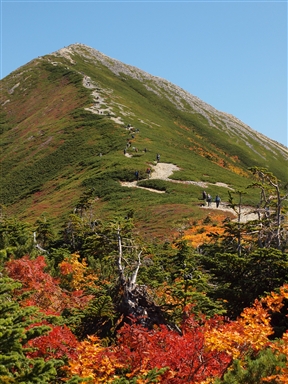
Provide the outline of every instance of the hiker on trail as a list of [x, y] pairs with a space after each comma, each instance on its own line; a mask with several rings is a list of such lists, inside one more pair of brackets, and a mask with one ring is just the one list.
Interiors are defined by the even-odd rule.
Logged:
[[217, 194], [215, 198], [216, 206], [218, 208], [221, 201], [220, 197], [219, 197]]
[[135, 171], [135, 175], [137, 182], [139, 179], [139, 171]]
[[206, 202], [207, 200], [208, 206], [212, 206], [211, 205], [212, 198], [210, 194], [208, 194], [207, 197]]
[[202, 194], [203, 200], [207, 201], [206, 200], [207, 198], [207, 194], [205, 190], [204, 190]]
[[160, 154], [157, 154], [156, 158], [157, 162], [158, 164], [160, 160]]
[[149, 168], [148, 167], [146, 171], [148, 179], [150, 178], [151, 173], [151, 169]]

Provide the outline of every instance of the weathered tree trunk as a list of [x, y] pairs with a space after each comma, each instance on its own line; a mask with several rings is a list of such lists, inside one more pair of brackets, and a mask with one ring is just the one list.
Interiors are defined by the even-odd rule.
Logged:
[[122, 298], [119, 309], [123, 316], [122, 323], [128, 321], [132, 318], [144, 326], [150, 328], [154, 325], [166, 324], [166, 322], [160, 307], [156, 305], [148, 293], [146, 285], [137, 285], [137, 277], [141, 263], [141, 255], [142, 251], [138, 252], [137, 257], [137, 261], [134, 270], [130, 276], [125, 276], [125, 268], [123, 264], [123, 246], [119, 226], [117, 230], [118, 254], [118, 259], [117, 263], [122, 294]]
[[37, 242], [37, 233], [35, 232], [33, 232], [33, 240], [35, 248], [36, 248], [42, 252], [43, 253], [49, 253], [49, 252], [40, 246]]

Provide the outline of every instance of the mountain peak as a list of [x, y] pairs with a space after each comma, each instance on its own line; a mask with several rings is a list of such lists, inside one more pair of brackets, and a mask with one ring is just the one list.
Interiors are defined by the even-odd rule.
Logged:
[[[194, 113], [199, 113], [208, 121], [211, 128], [218, 129], [220, 120], [222, 123], [222, 127], [235, 137], [242, 136], [248, 146], [251, 136], [260, 143], [264, 144], [266, 148], [273, 151], [273, 147], [277, 147], [277, 149], [283, 152], [283, 155], [288, 156], [288, 148], [256, 131], [231, 114], [224, 112], [218, 110], [212, 106], [201, 100], [196, 96], [191, 94], [180, 87], [162, 78], [150, 74], [134, 66], [129, 65], [108, 56], [93, 48], [81, 43], [75, 43], [61, 49], [53, 53], [56, 56], [61, 56], [69, 60], [71, 64], [75, 64], [75, 53], [90, 61], [96, 65], [100, 63], [106, 67], [117, 76], [121, 76], [125, 75], [142, 82], [147, 90], [151, 91], [161, 97], [166, 97], [179, 109], [187, 112], [191, 112], [191, 107]], [[213, 119], [210, 118], [213, 114]], [[163, 96], [163, 89], [165, 93]], [[215, 116], [217, 121], [215, 123]]]
[[[99, 215], [108, 211], [139, 210], [138, 219], [143, 221], [148, 208], [157, 216], [161, 212], [169, 212], [169, 205], [182, 212], [191, 210], [191, 201], [197, 204], [202, 186], [207, 186], [215, 196], [219, 189], [223, 199], [228, 199], [226, 186], [234, 190], [240, 190], [252, 183], [248, 168], [255, 166], [266, 168], [281, 180], [287, 180], [287, 174], [283, 166], [288, 158], [288, 148], [258, 133], [235, 117], [220, 111], [167, 80], [154, 76], [138, 68], [121, 62], [83, 44], [76, 43], [32, 61], [1, 80], [1, 141], [2, 145], [1, 166], [5, 175], [0, 193], [1, 203], [9, 207], [12, 213], [21, 212], [22, 217], [39, 217], [44, 210], [57, 217], [73, 211], [81, 196], [88, 196], [91, 190]], [[146, 169], [154, 169], [157, 153], [161, 153], [161, 162], [177, 166], [179, 170], [173, 176], [182, 183], [153, 178], [146, 180]], [[125, 191], [121, 183], [134, 181], [135, 170], [139, 170], [139, 181], [147, 190]], [[162, 200], [149, 196], [149, 208], [145, 204], [148, 188], [164, 191]]]

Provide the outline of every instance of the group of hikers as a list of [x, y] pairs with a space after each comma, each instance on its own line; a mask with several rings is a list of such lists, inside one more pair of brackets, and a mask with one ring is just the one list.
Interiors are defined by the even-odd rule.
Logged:
[[[202, 197], [204, 201], [208, 203], [208, 206], [211, 206], [211, 203], [213, 199], [212, 199], [211, 195], [204, 190], [202, 194]], [[220, 195], [216, 195], [215, 199], [216, 207], [218, 208], [220, 204], [221, 200], [222, 199], [218, 196]]]
[[[208, 204], [208, 207], [210, 207], [213, 200], [210, 194], [208, 193], [204, 190], [202, 194], [202, 198], [205, 202], [205, 205]], [[129, 123], [126, 128], [128, 128], [129, 129], [132, 136], [132, 139], [134, 139], [134, 134], [139, 132], [139, 128], [135, 130]], [[126, 147], [124, 150], [124, 155], [128, 154], [127, 153], [127, 149], [132, 146], [131, 145], [132, 143], [130, 139], [128, 138], [127, 140]], [[215, 198], [216, 207], [218, 208], [220, 204], [221, 200], [221, 198], [217, 194]], [[151, 175], [151, 169], [149, 166], [146, 170], [147, 178], [149, 179]], [[140, 175], [139, 171], [137, 169], [134, 174], [137, 181], [139, 181]], [[160, 163], [160, 155], [158, 152], [156, 155], [156, 163]], [[133, 149], [138, 153], [138, 149], [133, 147]], [[145, 154], [147, 152], [147, 148], [145, 148], [144, 150]]]
[[[213, 200], [212, 196], [204, 190], [203, 190], [202, 194], [202, 198], [205, 202], [204, 206], [205, 205], [208, 204], [208, 207], [210, 207]], [[219, 207], [221, 200], [221, 199], [218, 194], [217, 194], [214, 201], [215, 201], [217, 209]], [[147, 178], [149, 179], [151, 175], [151, 169], [149, 166], [146, 170]], [[140, 174], [138, 170], [137, 169], [134, 174], [137, 182], [138, 180], [139, 182]], [[159, 163], [160, 159], [160, 155], [161, 154], [157, 153], [156, 158], [156, 162]], [[145, 153], [147, 151], [146, 147], [145, 149]]]
[[[151, 173], [152, 171], [150, 167], [149, 166], [146, 170], [147, 178], [150, 179]], [[137, 181], [139, 180], [140, 174], [138, 170], [136, 170], [134, 174]], [[158, 164], [160, 160], [160, 156], [159, 152], [156, 156], [156, 161]], [[146, 147], [145, 149], [145, 153], [147, 151]]]
[[[129, 124], [126, 127], [130, 132], [131, 137], [128, 137], [126, 142], [126, 146], [123, 151], [125, 156], [128, 153], [127, 150], [130, 146], [131, 147], [133, 151], [138, 152], [138, 148], [133, 146], [132, 148], [132, 139], [136, 138], [135, 137], [135, 134], [140, 132], [140, 130], [138, 128], [136, 129]], [[146, 152], [147, 151], [145, 147], [144, 152]]]

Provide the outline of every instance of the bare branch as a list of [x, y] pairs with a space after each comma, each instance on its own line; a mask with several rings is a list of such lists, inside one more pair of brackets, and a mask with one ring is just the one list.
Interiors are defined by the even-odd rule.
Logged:
[[143, 250], [141, 250], [138, 255], [138, 260], [136, 268], [133, 274], [132, 275], [129, 286], [130, 286], [131, 289], [133, 289], [136, 283], [137, 275], [141, 264], [141, 260], [140, 258], [142, 251]]

